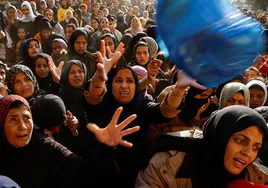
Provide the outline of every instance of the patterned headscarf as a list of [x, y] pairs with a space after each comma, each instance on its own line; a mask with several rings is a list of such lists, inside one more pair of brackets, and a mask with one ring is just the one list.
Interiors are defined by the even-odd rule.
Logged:
[[0, 100], [0, 128], [3, 129], [6, 119], [8, 112], [12, 103], [16, 101], [19, 101], [23, 103], [28, 109], [30, 112], [30, 108], [29, 104], [26, 99], [20, 96], [16, 95], [9, 95], [1, 99]]
[[7, 79], [7, 83], [8, 87], [12, 94], [14, 94], [14, 81], [18, 73], [24, 73], [33, 83], [35, 91], [40, 89], [37, 81], [36, 78], [33, 73], [27, 66], [19, 64], [15, 64], [17, 65], [14, 65], [9, 69]]

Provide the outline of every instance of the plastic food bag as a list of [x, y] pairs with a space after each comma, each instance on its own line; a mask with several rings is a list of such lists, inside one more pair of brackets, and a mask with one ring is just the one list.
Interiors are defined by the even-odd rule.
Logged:
[[259, 23], [232, 8], [227, 0], [176, 0], [159, 0], [157, 7], [157, 21], [160, 40], [160, 47], [166, 48], [172, 61], [181, 69], [207, 87], [215, 87], [233, 78], [243, 72], [248, 67], [252, 65], [257, 54], [263, 50], [263, 44], [259, 42], [262, 29]]

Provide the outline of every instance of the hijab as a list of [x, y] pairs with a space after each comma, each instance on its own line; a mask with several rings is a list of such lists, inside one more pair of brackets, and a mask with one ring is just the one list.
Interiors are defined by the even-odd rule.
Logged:
[[[206, 123], [204, 127], [203, 136], [201, 147], [198, 153], [198, 165], [197, 169], [192, 178], [193, 187], [225, 187], [232, 181], [237, 179], [241, 179], [245, 178], [246, 168], [238, 175], [233, 175], [227, 172], [224, 166], [224, 161], [225, 151], [229, 140], [231, 136], [237, 132], [241, 131], [248, 128], [252, 126], [257, 126], [261, 129], [264, 134], [263, 141], [267, 139], [268, 128], [264, 119], [259, 113], [249, 107], [238, 105], [228, 106], [214, 114], [210, 118]], [[264, 147], [265, 142], [263, 142], [262, 147], [258, 154], [258, 156]]]
[[21, 9], [23, 9], [23, 6], [27, 6], [27, 7], [29, 10], [29, 15], [27, 16], [24, 15], [22, 19], [21, 17], [21, 21], [24, 22], [33, 22], [34, 21], [36, 16], [34, 15], [31, 5], [28, 1], [24, 1], [21, 5]]
[[227, 84], [226, 84], [223, 88], [220, 95], [219, 104], [219, 109], [223, 109], [228, 100], [236, 93], [242, 91], [245, 99], [245, 106], [249, 106], [250, 100], [250, 96], [248, 88], [243, 84], [241, 83], [236, 82], [232, 82]]
[[34, 38], [32, 38], [25, 40], [21, 45], [20, 49], [20, 53], [22, 56], [23, 60], [22, 64], [28, 67], [33, 70], [34, 66], [33, 68], [33, 58], [29, 56], [28, 49], [31, 41], [36, 41], [39, 46], [40, 50], [40, 52], [42, 51], [41, 48], [41, 46], [38, 40]]
[[23, 73], [33, 82], [34, 88], [34, 92], [33, 96], [37, 94], [41, 94], [42, 92], [43, 91], [39, 90], [39, 86], [37, 81], [36, 78], [33, 73], [27, 66], [19, 64], [16, 64], [11, 67], [7, 73], [8, 73], [7, 80], [7, 84], [8, 88], [13, 95], [14, 93], [14, 81], [18, 73]]
[[202, 99], [196, 99], [195, 96], [205, 91], [196, 88], [192, 87], [188, 90], [188, 92], [185, 98], [184, 105], [184, 106], [181, 111], [178, 115], [179, 119], [186, 123], [192, 120], [192, 119], [196, 114], [201, 107], [208, 102], [208, 98]]
[[74, 45], [75, 42], [79, 36], [84, 36], [87, 42], [88, 42], [89, 38], [89, 36], [87, 32], [83, 29], [79, 28], [78, 28], [74, 30], [70, 37], [69, 43], [70, 45], [70, 51], [71, 51], [76, 54], [79, 55], [75, 52]]
[[9, 95], [1, 99], [0, 100], [0, 127], [2, 131], [4, 129], [4, 125], [9, 111], [11, 106], [14, 102], [19, 101], [25, 105], [28, 109], [30, 111], [31, 111], [30, 108], [29, 104], [23, 97], [16, 95]]
[[258, 86], [264, 91], [265, 97], [264, 95], [264, 100], [262, 104], [263, 105], [264, 105], [267, 99], [267, 87], [262, 81], [258, 80], [253, 80], [249, 81], [246, 85], [246, 87], [250, 90], [251, 87]]
[[151, 37], [143, 37], [139, 40], [142, 41], [143, 41], [147, 43], [149, 47], [150, 54], [150, 58], [153, 59], [157, 56], [158, 50], [158, 45], [155, 40]]
[[[7, 15], [10, 9], [14, 9], [15, 10], [16, 18], [14, 19], [18, 19], [18, 15], [17, 8], [15, 6], [11, 5], [10, 4], [6, 10]], [[9, 17], [8, 19], [10, 19]]]
[[35, 70], [37, 60], [40, 58], [46, 59], [45, 60], [47, 64], [47, 66], [49, 66], [48, 64], [48, 60], [50, 56], [44, 53], [39, 53], [38, 55], [34, 57], [34, 65], [33, 72], [36, 78], [39, 85], [40, 89], [47, 91], [49, 90], [49, 87], [51, 83], [53, 80], [52, 81], [52, 76], [50, 72], [50, 70], [47, 77], [46, 78], [42, 78], [38, 76]]

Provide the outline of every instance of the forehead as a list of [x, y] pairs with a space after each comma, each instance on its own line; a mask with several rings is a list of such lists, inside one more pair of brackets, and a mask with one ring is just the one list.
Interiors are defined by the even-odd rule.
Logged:
[[24, 114], [31, 114], [29, 110], [26, 105], [22, 104], [23, 105], [18, 108], [13, 108], [9, 109], [7, 116], [8, 118], [8, 116], [15, 115], [22, 112]]
[[143, 45], [137, 47], [137, 51], [148, 51], [148, 47]]
[[85, 36], [81, 35], [78, 37], [77, 37], [76, 41], [86, 41], [86, 40]]
[[71, 71], [78, 70], [82, 70], [83, 72], [83, 69], [76, 64], [72, 64], [70, 70]]
[[44, 63], [47, 64], [46, 59], [42, 57], [41, 57], [37, 59], [36, 63], [41, 64], [41, 63], [44, 64]]
[[33, 41], [30, 41], [29, 45], [38, 45], [37, 41], [31, 40]]
[[262, 142], [264, 135], [264, 133], [263, 132], [259, 126], [254, 125], [252, 126], [251, 126], [247, 128], [233, 134], [234, 135], [241, 134], [249, 138], [251, 141], [259, 143], [263, 143]]
[[20, 72], [16, 74], [15, 79], [21, 79], [28, 78], [28, 77], [25, 73], [21, 72]]
[[115, 76], [115, 78], [122, 77], [130, 77], [134, 78], [132, 74], [131, 70], [130, 70], [126, 68], [124, 69], [122, 69], [117, 72]]

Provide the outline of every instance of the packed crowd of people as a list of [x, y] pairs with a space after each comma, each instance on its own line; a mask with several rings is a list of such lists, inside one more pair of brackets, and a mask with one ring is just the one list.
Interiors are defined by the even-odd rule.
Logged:
[[[268, 78], [268, 47], [265, 53], [256, 54], [256, 59], [252, 59], [252, 66], [247, 68], [244, 73], [238, 73], [216, 88], [207, 88], [188, 76], [176, 66], [158, 46], [155, 0], [134, 0], [130, 1], [116, 0], [23, 0], [14, 6], [7, 1], [0, 17], [0, 183], [7, 182], [15, 187], [31, 188], [44, 187], [114, 187], [131, 188], [160, 187], [158, 188], [175, 187], [189, 188], [196, 187], [225, 187], [237, 180], [245, 180], [257, 184], [268, 184], [268, 126], [267, 88]], [[268, 13], [262, 10], [255, 11], [244, 9], [240, 11], [263, 25], [262, 35], [268, 35], [267, 24]]]

